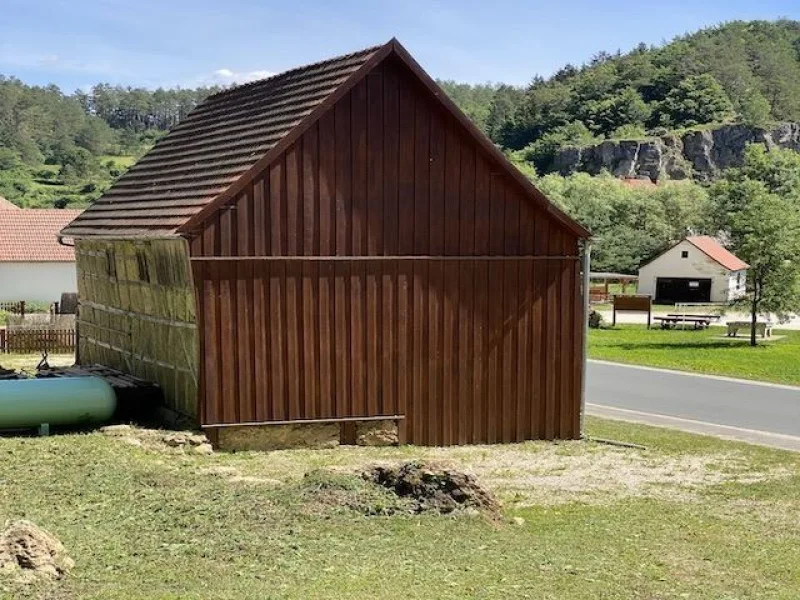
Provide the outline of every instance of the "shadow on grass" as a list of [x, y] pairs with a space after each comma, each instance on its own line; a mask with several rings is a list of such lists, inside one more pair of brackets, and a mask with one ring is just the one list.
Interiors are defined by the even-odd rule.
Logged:
[[[712, 341], [687, 344], [679, 340], [673, 342], [623, 343], [611, 344], [604, 346], [607, 348], [615, 348], [632, 351], [646, 349], [656, 350], [665, 349], [674, 349], [676, 348], [697, 350], [704, 349], [722, 349], [745, 348], [750, 348], [749, 344], [745, 344], [738, 342]], [[766, 344], [760, 344], [755, 347], [760, 348], [766, 347]]]

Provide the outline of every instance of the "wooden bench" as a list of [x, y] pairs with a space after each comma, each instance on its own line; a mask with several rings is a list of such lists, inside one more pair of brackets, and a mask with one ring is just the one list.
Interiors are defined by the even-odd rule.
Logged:
[[657, 316], [653, 318], [660, 322], [661, 329], [669, 329], [674, 328], [679, 325], [692, 325], [694, 329], [704, 329], [708, 327], [711, 321], [711, 319], [705, 316], [675, 315], [670, 315], [666, 316]]
[[[732, 321], [727, 323], [727, 337], [737, 337], [739, 329], [751, 332], [752, 323], [748, 321]], [[772, 336], [772, 324], [765, 322], [755, 322], [756, 334], [761, 336], [763, 338]]]
[[676, 317], [680, 318], [685, 317], [699, 318], [706, 319], [710, 321], [719, 321], [722, 315], [716, 314], [700, 314], [678, 313], [668, 313], [667, 316], [670, 317]]

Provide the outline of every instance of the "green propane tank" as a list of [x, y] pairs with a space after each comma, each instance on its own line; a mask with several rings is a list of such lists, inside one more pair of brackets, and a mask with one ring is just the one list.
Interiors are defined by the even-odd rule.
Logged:
[[112, 387], [103, 378], [93, 377], [67, 377], [63, 378], [28, 379], [0, 381], [0, 429], [12, 429], [37, 428], [46, 433], [50, 426], [79, 425], [101, 423], [110, 420], [116, 409], [116, 397]]

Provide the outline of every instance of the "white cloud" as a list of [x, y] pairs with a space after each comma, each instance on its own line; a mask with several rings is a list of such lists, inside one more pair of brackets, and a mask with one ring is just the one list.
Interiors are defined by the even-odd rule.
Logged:
[[269, 77], [276, 73], [265, 70], [241, 71], [236, 71], [226, 68], [222, 68], [214, 71], [208, 76], [201, 78], [202, 85], [220, 85], [224, 86], [245, 83]]

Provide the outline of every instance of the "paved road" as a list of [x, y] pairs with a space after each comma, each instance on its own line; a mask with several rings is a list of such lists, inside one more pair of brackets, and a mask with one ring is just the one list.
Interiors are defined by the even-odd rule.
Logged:
[[800, 449], [800, 387], [779, 386], [621, 365], [599, 361], [589, 361], [587, 376], [587, 413], [597, 415], [646, 422], [795, 449]]

